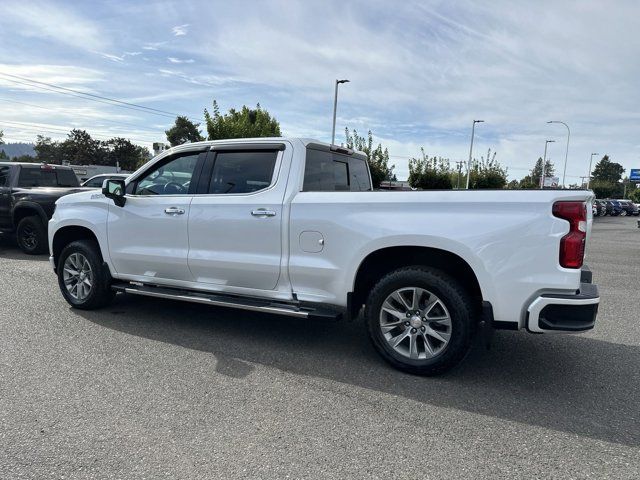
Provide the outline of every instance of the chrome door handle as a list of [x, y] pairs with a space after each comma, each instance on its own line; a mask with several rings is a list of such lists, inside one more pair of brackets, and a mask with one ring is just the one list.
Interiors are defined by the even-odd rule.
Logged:
[[173, 207], [169, 207], [164, 210], [165, 213], [169, 215], [181, 215], [185, 213], [185, 211], [183, 208]]
[[251, 215], [258, 217], [271, 217], [276, 216], [276, 212], [271, 210], [262, 209], [258, 209], [251, 212]]

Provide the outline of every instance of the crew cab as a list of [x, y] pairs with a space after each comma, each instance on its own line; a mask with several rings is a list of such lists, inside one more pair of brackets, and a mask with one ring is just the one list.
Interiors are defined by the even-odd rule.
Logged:
[[49, 226], [50, 260], [65, 300], [77, 309], [104, 308], [118, 292], [294, 316], [302, 321], [363, 317], [375, 349], [393, 366], [415, 374], [432, 375], [446, 371], [464, 359], [474, 335], [500, 328], [540, 333], [579, 332], [593, 328], [600, 296], [582, 260], [592, 221], [592, 192], [571, 190], [398, 191], [374, 191], [364, 154], [306, 139], [286, 138], [261, 138], [192, 143], [165, 151], [125, 180], [106, 180], [101, 190], [61, 197]]
[[11, 234], [15, 233], [18, 245], [22, 251], [28, 254], [39, 254], [48, 252], [47, 233], [47, 223], [53, 212], [56, 200], [65, 195], [81, 191], [77, 177], [70, 167], [65, 166], [34, 163], [0, 162], [0, 232]]

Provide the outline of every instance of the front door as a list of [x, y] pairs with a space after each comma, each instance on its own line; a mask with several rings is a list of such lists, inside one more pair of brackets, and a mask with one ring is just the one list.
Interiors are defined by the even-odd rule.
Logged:
[[211, 152], [202, 173], [202, 179], [209, 179], [192, 201], [189, 217], [189, 267], [197, 282], [218, 285], [225, 287], [240, 287], [259, 290], [274, 290], [279, 278], [282, 253], [282, 209], [285, 179], [278, 180], [278, 172], [283, 152], [274, 146], [274, 150], [247, 150]]
[[[109, 208], [108, 231], [109, 253], [114, 268], [118, 274], [142, 281], [157, 279], [188, 281], [193, 279], [188, 267], [187, 260], [189, 246], [188, 237], [188, 221], [194, 186], [191, 181], [199, 161], [199, 151], [180, 154], [164, 159], [145, 172], [129, 186], [125, 206], [119, 207], [110, 202]], [[201, 162], [206, 154], [202, 154]]]

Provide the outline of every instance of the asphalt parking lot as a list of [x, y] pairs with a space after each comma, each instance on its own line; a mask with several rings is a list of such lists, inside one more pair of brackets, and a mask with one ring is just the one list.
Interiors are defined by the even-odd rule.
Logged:
[[497, 332], [490, 352], [478, 344], [461, 367], [441, 378], [419, 378], [390, 369], [373, 350], [360, 323], [303, 323], [299, 320], [160, 300], [119, 296], [110, 308], [96, 312], [72, 311], [62, 298], [46, 257], [25, 257], [9, 240], [0, 238], [0, 479], [107, 478], [611, 478], [638, 478], [640, 470], [640, 324], [639, 317], [640, 233], [635, 218], [596, 218], [587, 259], [603, 297], [596, 329], [579, 336], [536, 336], [522, 332]]

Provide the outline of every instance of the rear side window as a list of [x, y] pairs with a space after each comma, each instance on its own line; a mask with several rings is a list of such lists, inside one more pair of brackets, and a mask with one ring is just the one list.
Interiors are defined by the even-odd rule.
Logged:
[[18, 187], [78, 187], [79, 183], [75, 173], [70, 169], [60, 169], [53, 167], [44, 168], [40, 167], [21, 167], [18, 182]]
[[0, 166], [0, 187], [4, 187], [8, 185], [9, 181], [10, 166]]
[[208, 194], [243, 194], [256, 192], [268, 188], [271, 184], [277, 157], [277, 151], [259, 151], [229, 152], [223, 151], [216, 154], [215, 161], [208, 190]]
[[366, 161], [362, 159], [309, 148], [306, 154], [305, 170], [303, 191], [368, 191], [372, 189]]

